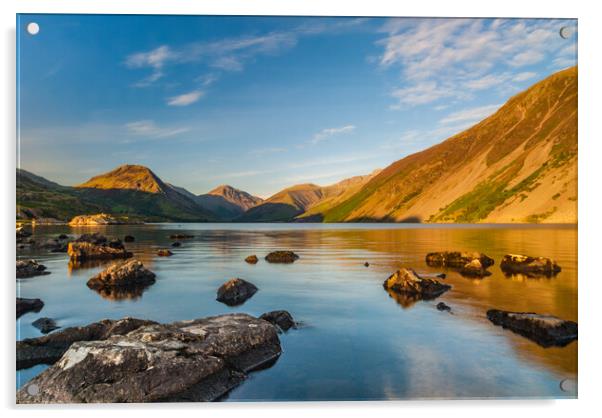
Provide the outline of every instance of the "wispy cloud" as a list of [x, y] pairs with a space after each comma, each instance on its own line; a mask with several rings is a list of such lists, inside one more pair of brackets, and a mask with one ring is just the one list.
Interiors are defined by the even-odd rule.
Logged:
[[132, 68], [152, 68], [152, 73], [136, 84], [136, 86], [141, 87], [148, 86], [164, 76], [163, 69], [167, 62], [175, 58], [175, 54], [167, 45], [163, 45], [146, 52], [140, 52], [132, 54], [127, 57], [125, 62], [127, 67]]
[[136, 136], [150, 138], [157, 138], [155, 139], [172, 137], [189, 131], [189, 128], [182, 127], [176, 128], [161, 128], [153, 120], [141, 120], [128, 123], [125, 126], [127, 133]]
[[167, 100], [167, 104], [170, 106], [187, 106], [192, 104], [198, 101], [202, 97], [204, 93], [200, 90], [195, 90], [190, 92], [172, 97]]
[[269, 147], [267, 148], [256, 149], [249, 151], [249, 155], [259, 156], [263, 156], [265, 155], [278, 153], [285, 152], [287, 148], [279, 147]]
[[346, 125], [341, 127], [329, 128], [324, 129], [314, 135], [311, 141], [312, 144], [316, 144], [329, 138], [330, 137], [342, 134], [352, 133], [356, 128], [354, 125]]
[[381, 29], [387, 35], [376, 43], [384, 48], [378, 63], [382, 69], [392, 69], [400, 71], [402, 81], [400, 86], [391, 90], [391, 95], [397, 102], [390, 107], [400, 109], [406, 107], [425, 105], [450, 99], [462, 101], [472, 99], [476, 91], [500, 87], [522, 82], [537, 75], [532, 71], [523, 71], [517, 74], [517, 70], [536, 64], [547, 58], [557, 58], [557, 64], [566, 63], [557, 57], [571, 57], [570, 51], [564, 51], [558, 32], [562, 20], [550, 20], [500, 19], [492, 21], [481, 19], [437, 19], [395, 18], [387, 21]]
[[458, 123], [472, 123], [480, 121], [494, 113], [502, 105], [498, 104], [494, 104], [492, 105], [488, 105], [471, 108], [451, 113], [444, 118], [439, 121], [440, 124], [444, 124], [446, 125]]

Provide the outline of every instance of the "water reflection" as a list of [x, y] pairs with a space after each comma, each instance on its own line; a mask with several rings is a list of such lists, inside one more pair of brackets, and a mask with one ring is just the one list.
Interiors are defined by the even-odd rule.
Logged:
[[[46, 303], [41, 315], [60, 319], [66, 326], [84, 324], [108, 317], [134, 316], [166, 322], [236, 311], [257, 315], [274, 309], [286, 309], [309, 327], [281, 336], [285, 353], [273, 368], [259, 373], [229, 396], [229, 400], [254, 399], [397, 399], [411, 397], [538, 396], [567, 396], [559, 388], [560, 379], [577, 377], [577, 341], [565, 347], [542, 348], [530, 340], [489, 323], [485, 314], [488, 309], [538, 312], [577, 322], [577, 228], [560, 227], [435, 226], [423, 225], [304, 225], [187, 224], [179, 225], [123, 225], [104, 227], [101, 233], [113, 237], [136, 236], [135, 242], [125, 244], [128, 251], [158, 275], [156, 284], [139, 292], [97, 295], [85, 286], [86, 280], [109, 264], [69, 266], [67, 255], [22, 249], [18, 256], [39, 258], [53, 274], [44, 279], [33, 278], [20, 286], [21, 297], [40, 297]], [[400, 267], [413, 267], [418, 274], [431, 277], [444, 271], [448, 276], [440, 281], [453, 287], [434, 301], [418, 301], [383, 291], [382, 282]], [[480, 279], [463, 277], [455, 270], [430, 267], [424, 261], [428, 251], [480, 251], [495, 259], [491, 276]], [[556, 277], [505, 276], [499, 267], [500, 259], [507, 253], [537, 254], [555, 259], [563, 269]], [[230, 277], [241, 277], [254, 283], [261, 290], [242, 307], [230, 308], [215, 301], [215, 291]], [[301, 256], [293, 265], [272, 265], [262, 259], [273, 250], [291, 250]], [[169, 247], [176, 232], [195, 236], [182, 242], [171, 258], [156, 257], [156, 249]], [[30, 325], [36, 314], [26, 314], [18, 329], [23, 338], [40, 334]], [[36, 228], [35, 234], [52, 236], [65, 232], [75, 235], [82, 232], [63, 227]], [[434, 307], [439, 301], [451, 305], [454, 315], [444, 315]], [[250, 254], [257, 254], [260, 262], [251, 266], [243, 261]], [[63, 280], [71, 275], [83, 280]]]

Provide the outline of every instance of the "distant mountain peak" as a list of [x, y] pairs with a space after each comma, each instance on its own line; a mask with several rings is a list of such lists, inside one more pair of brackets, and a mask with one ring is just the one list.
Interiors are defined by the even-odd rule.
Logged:
[[149, 193], [165, 193], [167, 186], [152, 170], [147, 167], [140, 165], [124, 164], [111, 171], [93, 177], [86, 182], [75, 187], [82, 188], [111, 189], [119, 189], [136, 190]]
[[208, 192], [207, 195], [215, 196], [219, 196], [228, 202], [240, 208], [243, 212], [263, 202], [263, 199], [252, 195], [246, 192], [229, 185], [223, 184]]

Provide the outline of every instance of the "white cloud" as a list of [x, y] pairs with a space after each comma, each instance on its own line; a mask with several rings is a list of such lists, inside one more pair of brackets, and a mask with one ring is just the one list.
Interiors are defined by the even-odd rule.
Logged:
[[141, 87], [149, 85], [163, 77], [163, 67], [168, 61], [174, 58], [174, 54], [168, 46], [164, 45], [147, 52], [140, 52], [132, 54], [126, 58], [126, 65], [130, 68], [144, 68], [149, 67], [153, 70], [151, 74], [135, 85]]
[[189, 131], [189, 128], [182, 127], [180, 128], [161, 128], [153, 120], [141, 120], [128, 123], [124, 126], [129, 134], [136, 136], [151, 138], [166, 138], [181, 134]]
[[[379, 61], [380, 68], [399, 70], [402, 84], [392, 89], [391, 96], [397, 99], [392, 108], [431, 104], [451, 98], [455, 100], [467, 100], [473, 97], [471, 92], [493, 88], [498, 89], [509, 84], [524, 81], [535, 76], [533, 72], [517, 72], [521, 68], [538, 63], [545, 59], [569, 55], [571, 46], [564, 47], [557, 29], [566, 22], [560, 20], [512, 19], [499, 19], [495, 20], [455, 18], [444, 19], [394, 18], [386, 21], [380, 30], [386, 34], [377, 44], [383, 48]], [[558, 64], [569, 62], [558, 59]]]
[[168, 106], [187, 106], [196, 102], [202, 97], [204, 93], [200, 90], [196, 90], [188, 93], [183, 94], [169, 98], [167, 102]]
[[513, 80], [519, 82], [528, 80], [533, 78], [537, 76], [537, 73], [533, 72], [523, 72], [516, 74], [513, 78]]
[[311, 141], [312, 144], [316, 144], [330, 137], [337, 135], [350, 133], [354, 131], [356, 127], [353, 125], [347, 125], [342, 127], [330, 128], [326, 128], [319, 132], [314, 135]]
[[502, 105], [498, 104], [494, 104], [492, 105], [488, 105], [466, 109], [459, 111], [451, 113], [444, 118], [439, 121], [440, 125], [441, 124], [447, 125], [457, 123], [474, 123], [480, 121], [494, 113]]
[[510, 62], [510, 65], [517, 67], [535, 64], [543, 60], [545, 56], [542, 52], [536, 51], [525, 51], [515, 55]]

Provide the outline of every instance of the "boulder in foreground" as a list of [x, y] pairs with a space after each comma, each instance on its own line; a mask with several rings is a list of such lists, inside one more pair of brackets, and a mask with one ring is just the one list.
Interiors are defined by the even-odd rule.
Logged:
[[561, 270], [560, 266], [552, 259], [543, 257], [534, 257], [523, 255], [506, 254], [503, 258], [500, 264], [500, 267], [505, 274], [523, 274], [529, 276], [536, 276], [541, 275], [550, 276], [558, 274]]
[[441, 267], [462, 268], [467, 264], [477, 259], [481, 264], [483, 268], [487, 268], [494, 264], [494, 260], [483, 253], [477, 252], [454, 252], [447, 251], [443, 252], [433, 252], [426, 255], [426, 264], [433, 267]]
[[288, 311], [284, 310], [277, 310], [262, 314], [259, 318], [269, 322], [278, 327], [283, 331], [287, 331], [291, 328], [296, 328], [297, 325], [292, 316]]
[[39, 364], [53, 364], [65, 353], [72, 343], [80, 341], [104, 340], [113, 335], [123, 335], [143, 325], [157, 324], [156, 322], [131, 318], [125, 318], [118, 320], [104, 320], [80, 327], [70, 327], [43, 337], [25, 339], [16, 343], [16, 350], [17, 370], [32, 367]]
[[35, 298], [16, 298], [16, 317], [18, 318], [24, 314], [28, 312], [39, 312], [43, 308], [44, 304], [42, 300]]
[[224, 303], [230, 306], [240, 305], [255, 294], [258, 290], [256, 286], [249, 282], [239, 278], [234, 278], [221, 285], [217, 292], [217, 301]]
[[265, 258], [265, 260], [271, 263], [292, 263], [298, 259], [300, 259], [298, 255], [291, 251], [275, 251], [268, 254]]
[[152, 285], [155, 281], [155, 274], [151, 271], [145, 268], [141, 262], [135, 259], [131, 259], [124, 262], [113, 264], [90, 279], [87, 283], [88, 287], [97, 290], [105, 288], [122, 288], [143, 287]]
[[452, 288], [446, 284], [441, 283], [433, 278], [421, 277], [416, 274], [414, 270], [407, 268], [401, 268], [384, 281], [383, 285], [385, 289], [391, 291], [409, 296], [415, 299], [422, 299], [427, 300], [435, 298]]
[[[124, 335], [115, 335], [104, 340], [74, 342], [55, 364], [36, 377], [17, 392], [17, 403], [100, 403], [200, 401], [216, 400], [244, 381], [250, 371], [273, 364], [281, 354], [281, 347], [276, 328], [268, 322], [243, 314], [231, 314], [169, 324], [159, 324], [142, 326]], [[33, 384], [44, 389], [34, 395], [28, 394], [28, 387]]]
[[46, 266], [40, 264], [35, 260], [32, 259], [28, 260], [16, 260], [16, 278], [27, 278], [42, 275], [47, 275], [51, 273], [46, 270]]
[[578, 338], [578, 325], [576, 322], [564, 320], [554, 316], [549, 315], [545, 315], [529, 312], [512, 312], [493, 309], [487, 311], [487, 316], [490, 321], [496, 325], [500, 325], [528, 338], [542, 346], [546, 347], [555, 346], [565, 346]]
[[157, 251], [157, 256], [165, 257], [172, 256], [173, 254], [170, 250], [166, 249], [161, 249]]

